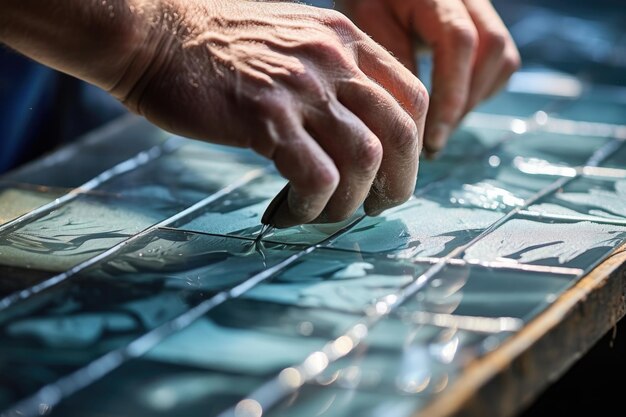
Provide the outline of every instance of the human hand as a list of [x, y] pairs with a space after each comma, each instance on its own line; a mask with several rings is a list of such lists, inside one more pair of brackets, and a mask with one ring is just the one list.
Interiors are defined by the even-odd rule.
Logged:
[[158, 30], [141, 49], [154, 52], [140, 57], [128, 65], [130, 69], [112, 90], [129, 108], [169, 131], [191, 137], [224, 144], [251, 148], [274, 161], [279, 172], [291, 182], [287, 203], [279, 208], [273, 221], [278, 228], [309, 222], [335, 222], [347, 219], [363, 202], [366, 213], [373, 215], [406, 201], [414, 190], [428, 101], [427, 91], [413, 74], [339, 12], [296, 4], [232, 1], [191, 1], [169, 2]]
[[508, 31], [489, 0], [342, 0], [340, 4], [342, 9], [366, 32], [395, 55], [406, 67], [417, 73], [415, 53], [417, 47], [426, 46], [433, 50], [434, 63], [430, 107], [427, 118], [424, 146], [427, 155], [433, 156], [444, 147], [450, 134], [466, 113], [473, 109], [479, 102], [491, 96], [501, 88], [520, 64], [520, 56]]

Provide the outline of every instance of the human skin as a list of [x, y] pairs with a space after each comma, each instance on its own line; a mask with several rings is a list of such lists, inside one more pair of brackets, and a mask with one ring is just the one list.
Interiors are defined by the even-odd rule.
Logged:
[[339, 12], [297, 4], [238, 0], [47, 0], [0, 0], [0, 41], [35, 60], [99, 86], [117, 98], [131, 110], [173, 133], [216, 143], [250, 148], [274, 161], [278, 170], [291, 184], [286, 205], [281, 205], [273, 221], [278, 228], [309, 222], [335, 222], [349, 217], [362, 203], [367, 214], [375, 215], [408, 199], [414, 190], [428, 107], [428, 92], [409, 69], [393, 56]]
[[429, 48], [433, 54], [433, 74], [429, 113], [427, 118], [424, 142], [424, 149], [428, 156], [435, 156], [445, 145], [451, 132], [456, 128], [463, 117], [479, 103], [492, 95], [505, 85], [513, 72], [519, 68], [521, 62], [519, 53], [510, 34], [489, 0], [339, 0], [340, 9], [348, 14], [355, 23], [385, 47], [408, 68], [417, 74], [415, 54], [420, 49]]

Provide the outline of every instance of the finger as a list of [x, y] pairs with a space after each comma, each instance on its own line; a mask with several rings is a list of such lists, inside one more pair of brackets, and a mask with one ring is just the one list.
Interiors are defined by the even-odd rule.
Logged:
[[521, 58], [518, 50], [514, 43], [507, 44], [503, 57], [503, 60], [498, 78], [491, 89], [486, 93], [485, 99], [491, 97], [502, 89], [508, 82], [512, 74], [520, 68], [521, 64]]
[[477, 31], [463, 3], [459, 0], [447, 0], [443, 2], [428, 2], [433, 6], [416, 8], [411, 13], [413, 28], [433, 50], [434, 55], [432, 89], [429, 113], [427, 119], [424, 147], [430, 153], [436, 153], [444, 147], [450, 134], [460, 120], [464, 112], [469, 95], [472, 76], [472, 66], [475, 56], [478, 37]]
[[353, 52], [358, 66], [361, 72], [384, 88], [401, 106], [413, 119], [416, 123], [424, 111], [424, 106], [428, 106], [428, 101], [424, 96], [426, 91], [423, 85], [413, 73], [392, 56], [379, 44], [362, 34], [362, 41], [357, 43], [356, 48]]
[[501, 86], [517, 68], [519, 61], [515, 62], [514, 57], [517, 50], [507, 29], [489, 0], [464, 0], [468, 11], [476, 26], [479, 38], [479, 42], [468, 101], [465, 111], [469, 111]]
[[390, 93], [380, 86], [362, 74], [348, 81], [339, 84], [337, 91], [339, 100], [371, 129], [380, 140], [383, 147], [383, 158], [369, 195], [365, 201], [364, 207], [367, 214], [372, 215], [380, 214], [384, 210], [398, 205], [407, 200], [413, 193], [417, 177], [419, 155], [421, 148], [421, 137], [419, 133], [423, 128], [426, 118], [428, 97], [425, 88], [418, 94], [427, 103], [420, 106], [421, 110], [412, 117], [404, 110]]
[[380, 141], [372, 131], [356, 116], [338, 101], [334, 99], [319, 108], [312, 108], [305, 112], [305, 127], [333, 160], [339, 171], [340, 181], [334, 193], [328, 202], [322, 214], [315, 222], [326, 223], [332, 223], [344, 220], [351, 216], [364, 201], [368, 194], [380, 165], [383, 154], [383, 149]]
[[277, 123], [274, 129], [281, 140], [278, 141], [272, 156], [277, 169], [290, 183], [290, 188], [285, 202], [276, 209], [272, 224], [279, 228], [289, 227], [300, 224], [307, 223], [318, 217], [330, 199], [339, 182], [339, 173], [332, 160], [306, 131], [299, 121], [286, 117], [281, 122]]
[[394, 57], [413, 73], [415, 74], [417, 70], [414, 44], [412, 34], [399, 24], [392, 11], [388, 3], [377, 0], [352, 0], [343, 3], [347, 13], [361, 29], [390, 52]]

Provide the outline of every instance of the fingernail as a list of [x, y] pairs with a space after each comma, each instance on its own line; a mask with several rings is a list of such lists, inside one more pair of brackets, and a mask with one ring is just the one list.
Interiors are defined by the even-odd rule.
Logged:
[[451, 132], [451, 125], [443, 123], [438, 123], [432, 127], [429, 131], [429, 135], [426, 139], [428, 146], [428, 152], [432, 154], [436, 154], [444, 147], [449, 136]]

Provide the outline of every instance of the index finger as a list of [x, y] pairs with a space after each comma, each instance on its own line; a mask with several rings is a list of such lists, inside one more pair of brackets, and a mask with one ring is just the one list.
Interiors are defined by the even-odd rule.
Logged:
[[477, 30], [464, 4], [459, 0], [447, 0], [443, 2], [433, 2], [432, 7], [422, 7], [412, 11], [413, 23], [413, 28], [433, 50], [434, 62], [430, 108], [426, 124], [426, 130], [424, 144], [425, 150], [430, 153], [436, 153], [444, 147], [451, 132], [456, 126], [463, 115], [469, 95], [478, 38]]

